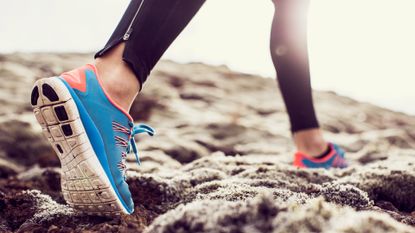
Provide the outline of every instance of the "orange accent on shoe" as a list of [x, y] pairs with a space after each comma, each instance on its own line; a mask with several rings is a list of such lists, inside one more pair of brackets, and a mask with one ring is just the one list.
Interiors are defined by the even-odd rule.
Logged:
[[63, 73], [61, 76], [71, 87], [78, 90], [82, 92], [86, 92], [86, 76], [85, 71], [88, 67], [87, 66], [83, 66], [83, 67], [67, 72]]
[[329, 144], [330, 150], [329, 154], [328, 154], [322, 158], [315, 158], [311, 156], [299, 151], [295, 153], [294, 165], [300, 167], [305, 167], [303, 163], [302, 162], [302, 158], [306, 158], [306, 159], [311, 161], [315, 163], [322, 163], [326, 162], [330, 159], [337, 153], [332, 144], [330, 142]]
[[100, 78], [99, 75], [98, 71], [95, 65], [91, 64], [86, 64], [86, 66], [85, 67], [89, 68], [87, 69], [92, 69], [92, 70], [95, 74], [98, 81], [98, 82], [102, 88], [103, 91], [106, 96], [111, 103], [113, 105], [124, 114], [128, 117], [131, 122], [135, 122], [134, 121], [133, 119], [128, 112], [123, 109], [114, 101], [112, 99], [109, 94], [108, 94], [103, 86]]
[[295, 154], [295, 156], [293, 164], [295, 167], [303, 168], [307, 167], [303, 164], [302, 160], [302, 157], [301, 156], [297, 154], [298, 152]]

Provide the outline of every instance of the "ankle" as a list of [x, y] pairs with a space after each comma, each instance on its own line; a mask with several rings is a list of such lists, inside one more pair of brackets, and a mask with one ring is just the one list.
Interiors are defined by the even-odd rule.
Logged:
[[128, 112], [132, 104], [138, 93], [140, 87], [138, 81], [133, 73], [129, 69], [126, 64], [121, 64], [113, 62], [101, 58], [97, 58], [95, 64], [98, 71], [100, 80], [103, 88], [114, 102], [120, 106], [124, 110]]
[[113, 101], [117, 104], [124, 110], [128, 112], [133, 102], [137, 95], [140, 88], [140, 84], [134, 74], [127, 65], [123, 61], [119, 62], [114, 61], [110, 59], [102, 58], [96, 58], [95, 65], [99, 74], [100, 81], [103, 87], [103, 88]]
[[307, 130], [299, 131], [295, 133], [294, 134], [294, 142], [297, 148], [297, 150], [313, 157], [317, 157], [323, 153], [327, 150], [328, 143], [324, 138], [322, 133], [320, 129], [309, 129]]

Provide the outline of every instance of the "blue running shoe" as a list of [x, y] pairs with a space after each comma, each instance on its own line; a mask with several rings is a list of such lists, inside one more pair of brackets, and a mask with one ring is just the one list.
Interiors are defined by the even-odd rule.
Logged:
[[328, 154], [322, 158], [314, 158], [301, 152], [297, 152], [295, 155], [294, 164], [294, 166], [302, 168], [323, 168], [327, 169], [332, 168], [346, 168], [347, 166], [347, 162], [345, 159], [345, 154], [344, 150], [339, 147], [339, 146], [335, 144], [329, 143], [329, 148], [330, 150]]
[[132, 117], [120, 108], [106, 93], [102, 87], [95, 66], [87, 65], [63, 74], [59, 77], [46, 78], [37, 81], [32, 91], [31, 102], [35, 116], [42, 128], [44, 134], [53, 147], [61, 162], [62, 169], [61, 182], [63, 195], [68, 204], [76, 209], [89, 214], [99, 215], [130, 214], [134, 211], [134, 205], [128, 185], [125, 180], [126, 176], [126, 157], [132, 148], [139, 164], [134, 135], [144, 133], [154, 136], [154, 130], [150, 127], [143, 124], [134, 126]]

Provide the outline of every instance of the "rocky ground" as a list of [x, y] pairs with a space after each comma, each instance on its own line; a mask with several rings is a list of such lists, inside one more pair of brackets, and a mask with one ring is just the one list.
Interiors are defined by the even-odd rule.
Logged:
[[31, 86], [36, 78], [52, 76], [90, 61], [91, 54], [14, 54], [0, 56], [0, 232], [166, 232], [243, 232], [247, 233], [268, 232], [415, 232], [415, 117], [394, 112], [327, 92], [315, 92], [315, 98], [320, 120], [327, 137], [347, 150], [351, 166], [344, 170], [304, 170], [291, 167], [293, 149], [285, 110], [274, 80], [234, 72], [225, 67], [214, 67], [201, 64], [179, 64], [168, 61], [160, 63], [132, 108], [132, 115], [137, 121], [147, 123], [156, 128], [158, 135], [152, 138], [138, 138], [143, 164], [140, 168], [131, 157], [128, 179], [136, 206], [134, 215], [112, 218], [82, 216], [66, 205], [60, 192], [60, 175], [59, 162], [43, 137], [30, 111], [29, 98]]

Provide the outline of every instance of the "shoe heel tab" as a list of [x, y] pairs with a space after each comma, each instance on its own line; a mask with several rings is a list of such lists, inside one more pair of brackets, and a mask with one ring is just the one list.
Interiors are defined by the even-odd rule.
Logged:
[[86, 75], [85, 70], [89, 68], [86, 66], [84, 66], [79, 68], [71, 70], [72, 71], [65, 72], [60, 75], [60, 79], [61, 78], [66, 81], [69, 85], [69, 86], [82, 92], [86, 92]]
[[98, 71], [95, 65], [91, 63], [89, 63], [84, 66], [86, 69], [92, 70], [95, 74], [98, 79]]

